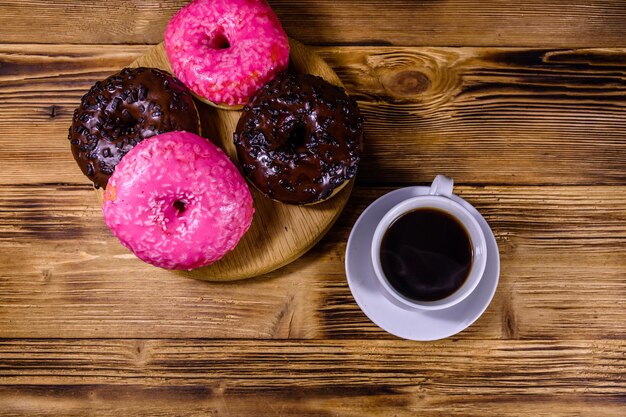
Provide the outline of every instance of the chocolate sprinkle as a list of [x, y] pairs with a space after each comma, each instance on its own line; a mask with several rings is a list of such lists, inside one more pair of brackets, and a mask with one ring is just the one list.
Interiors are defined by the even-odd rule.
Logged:
[[342, 88], [335, 86], [316, 76], [286, 74], [275, 79], [260, 89], [244, 108], [234, 135], [234, 141], [244, 174], [257, 188], [270, 198], [289, 204], [310, 204], [327, 198], [346, 181], [355, 176], [362, 149], [363, 135], [362, 118], [355, 100], [348, 97]]
[[125, 68], [121, 72], [95, 84], [82, 98], [80, 106], [75, 110], [68, 138], [71, 144], [72, 152], [82, 171], [98, 187], [105, 187], [115, 167], [126, 153], [145, 138], [164, 132], [183, 130], [198, 134], [199, 128], [198, 117], [192, 97], [184, 84], [166, 72], [157, 69], [145, 68]]

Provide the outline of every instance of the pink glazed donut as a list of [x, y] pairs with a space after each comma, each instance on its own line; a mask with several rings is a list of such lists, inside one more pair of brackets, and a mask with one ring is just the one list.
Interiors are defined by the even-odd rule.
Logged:
[[169, 132], [152, 137], [141, 142], [125, 155], [110, 178], [104, 194], [103, 212], [106, 224], [124, 245], [143, 261], [167, 269], [191, 269], [208, 265], [220, 259], [234, 248], [250, 226], [254, 212], [252, 196], [244, 179], [223, 151], [206, 139], [189, 132]]
[[168, 23], [164, 36], [164, 45], [174, 74], [181, 80], [200, 98], [219, 105], [242, 106], [259, 89], [287, 67], [289, 59], [289, 46], [288, 39], [277, 17], [267, 3], [262, 0], [195, 0], [180, 10]]

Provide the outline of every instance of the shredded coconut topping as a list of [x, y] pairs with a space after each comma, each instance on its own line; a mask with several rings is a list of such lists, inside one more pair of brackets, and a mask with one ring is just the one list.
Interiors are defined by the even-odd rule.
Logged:
[[243, 104], [259, 89], [287, 67], [289, 59], [289, 46], [288, 39], [277, 17], [268, 4], [261, 0], [195, 0], [180, 10], [168, 23], [164, 36], [165, 49], [174, 73], [180, 79], [196, 94], [218, 104], [237, 105]]
[[254, 212], [252, 197], [246, 183], [235, 166], [222, 151], [208, 140], [188, 132], [170, 132], [147, 139], [136, 146], [121, 160], [108, 184], [103, 209], [106, 224], [125, 246], [141, 259], [156, 266], [169, 269], [191, 269], [207, 265], [220, 259], [235, 247], [250, 226]]

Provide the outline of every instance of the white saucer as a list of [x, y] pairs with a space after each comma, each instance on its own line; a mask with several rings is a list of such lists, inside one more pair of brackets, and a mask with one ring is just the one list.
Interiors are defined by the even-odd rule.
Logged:
[[494, 296], [499, 279], [500, 265], [499, 251], [493, 234], [486, 221], [474, 207], [456, 195], [452, 195], [452, 199], [459, 203], [475, 216], [484, 232], [487, 242], [487, 263], [484, 275], [475, 290], [462, 302], [444, 310], [427, 311], [412, 308], [401, 303], [387, 293], [377, 279], [372, 266], [370, 250], [375, 228], [385, 213], [398, 203], [412, 197], [428, 194], [429, 187], [415, 186], [395, 190], [374, 201], [361, 215], [353, 227], [347, 244], [345, 265], [348, 283], [354, 298], [361, 309], [371, 321], [387, 332], [402, 338], [419, 341], [429, 341], [445, 338], [460, 332], [477, 320], [486, 309]]

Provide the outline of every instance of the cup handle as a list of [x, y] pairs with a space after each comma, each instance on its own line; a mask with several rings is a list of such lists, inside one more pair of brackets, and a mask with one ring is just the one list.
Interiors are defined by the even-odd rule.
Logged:
[[429, 194], [432, 195], [439, 195], [444, 196], [450, 198], [452, 194], [453, 190], [453, 185], [454, 183], [452, 179], [443, 175], [437, 175], [433, 181], [430, 187]]

